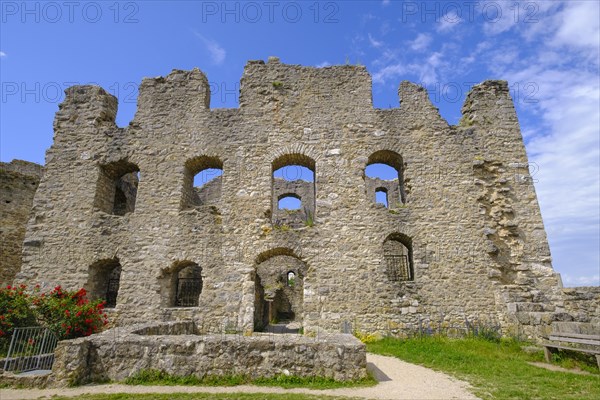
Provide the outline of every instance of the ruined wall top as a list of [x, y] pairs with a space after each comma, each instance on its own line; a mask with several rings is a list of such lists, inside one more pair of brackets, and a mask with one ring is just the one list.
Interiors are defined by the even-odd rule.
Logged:
[[[374, 110], [372, 98], [372, 79], [366, 67], [358, 65], [342, 65], [319, 68], [281, 63], [277, 57], [270, 57], [267, 63], [261, 60], [250, 61], [246, 64], [240, 83], [239, 109], [210, 109], [211, 92], [209, 82], [205, 74], [197, 68], [189, 71], [174, 70], [165, 77], [144, 78], [139, 89], [138, 108], [131, 125], [136, 126], [143, 121], [175, 120], [217, 111], [221, 113], [248, 113], [265, 111], [286, 112], [300, 108], [308, 112], [324, 114], [353, 114], [362, 110], [366, 112]], [[490, 80], [474, 86], [463, 104], [461, 126], [505, 126], [517, 123], [516, 114], [506, 81]], [[114, 124], [117, 110], [117, 99], [100, 87], [86, 85], [67, 88], [65, 100], [61, 105], [55, 121], [55, 131], [59, 131], [62, 123], [94, 126], [104, 123]], [[400, 107], [377, 110], [383, 114], [392, 114], [399, 111], [404, 114], [427, 114], [432, 123], [446, 123], [430, 100], [427, 90], [421, 86], [404, 80], [399, 86], [398, 93]]]
[[37, 164], [32, 162], [22, 160], [14, 159], [10, 163], [0, 162], [0, 169], [7, 171], [18, 173], [23, 175], [37, 177], [35, 178], [41, 179], [43, 172], [43, 166]]

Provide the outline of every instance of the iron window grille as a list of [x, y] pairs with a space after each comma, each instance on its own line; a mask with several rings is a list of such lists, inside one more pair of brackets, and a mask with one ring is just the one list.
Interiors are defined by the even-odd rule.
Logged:
[[386, 273], [390, 281], [409, 281], [413, 280], [412, 272], [410, 267], [409, 260], [407, 255], [386, 255], [384, 256], [386, 263]]
[[198, 307], [198, 299], [202, 289], [202, 282], [201, 278], [178, 278], [177, 285], [177, 289], [175, 301], [175, 306], [180, 307]]
[[106, 308], [115, 308], [117, 301], [117, 297], [120, 284], [120, 278], [121, 268], [117, 267], [112, 271], [108, 280], [106, 295]]

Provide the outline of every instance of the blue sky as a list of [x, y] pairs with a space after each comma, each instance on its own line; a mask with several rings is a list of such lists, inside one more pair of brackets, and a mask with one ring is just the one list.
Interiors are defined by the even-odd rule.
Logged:
[[424, 84], [443, 117], [454, 125], [460, 117], [460, 108], [470, 86], [486, 79], [508, 79], [523, 132], [556, 270], [561, 273], [565, 285], [599, 285], [600, 201], [600, 146], [599, 3], [595, 1], [321, 1], [194, 2], [190, 1], [72, 1], [4, 1], [0, 2], [0, 82], [0, 157], [3, 162], [16, 158], [43, 163], [45, 150], [51, 145], [53, 117], [68, 85], [97, 83], [119, 98], [118, 125], [126, 126], [135, 113], [137, 86], [143, 78], [168, 74], [173, 69], [201, 68], [207, 75], [212, 87], [211, 108], [236, 107], [239, 82], [246, 60], [278, 56], [285, 63], [319, 66], [352, 63], [365, 65], [373, 76], [373, 97], [376, 108], [397, 107], [397, 87], [402, 79]]

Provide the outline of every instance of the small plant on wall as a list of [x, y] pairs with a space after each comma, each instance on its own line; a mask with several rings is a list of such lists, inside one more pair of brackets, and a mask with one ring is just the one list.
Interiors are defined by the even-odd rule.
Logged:
[[309, 227], [313, 227], [314, 225], [314, 219], [313, 215], [309, 209], [307, 208], [305, 208], [305, 216], [306, 214], [305, 226]]
[[276, 230], [284, 231], [288, 231], [292, 228], [290, 226], [278, 220], [273, 224], [273, 228]]

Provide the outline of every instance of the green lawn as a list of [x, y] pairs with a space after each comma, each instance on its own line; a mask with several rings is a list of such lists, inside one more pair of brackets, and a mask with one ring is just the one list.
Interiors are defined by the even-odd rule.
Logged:
[[162, 371], [149, 369], [141, 371], [137, 374], [126, 379], [124, 383], [130, 385], [148, 385], [171, 386], [181, 385], [186, 386], [230, 386], [247, 385], [266, 386], [288, 388], [305, 388], [318, 390], [355, 387], [364, 387], [373, 386], [379, 383], [370, 375], [364, 379], [353, 381], [337, 381], [331, 378], [315, 377], [302, 377], [281, 375], [271, 378], [259, 378], [253, 379], [247, 376], [211, 376], [200, 379], [194, 376], [175, 376]]
[[[520, 348], [525, 344], [510, 340], [495, 342], [478, 338], [454, 339], [439, 337], [425, 337], [402, 340], [390, 338], [367, 344], [367, 350], [373, 353], [398, 357], [403, 360], [441, 371], [471, 383], [475, 394], [484, 399], [555, 399], [559, 400], [580, 399], [600, 399], [600, 375], [593, 358], [577, 353], [560, 354], [556, 359], [558, 365], [569, 368], [575, 367], [592, 373], [592, 375], [580, 375], [568, 372], [551, 371], [527, 364], [533, 361], [543, 361], [543, 352], [526, 353]], [[180, 378], [149, 370], [129, 379], [129, 384], [196, 385], [229, 386], [243, 384], [289, 387], [307, 387], [315, 389], [355, 386], [366, 386], [374, 384], [373, 379], [343, 384], [321, 378], [312, 379], [288, 377], [254, 380], [242, 377], [228, 377], [201, 381], [191, 377]], [[80, 397], [93, 400], [142, 399], [174, 400], [193, 399], [243, 399], [290, 400], [341, 399], [340, 397], [317, 396], [296, 394], [236, 394], [173, 393], [169, 394], [104, 394]], [[56, 397], [52, 399], [68, 399], [65, 397]]]
[[521, 344], [514, 341], [503, 341], [496, 343], [479, 339], [452, 339], [437, 337], [427, 337], [404, 340], [388, 338], [367, 345], [368, 351], [378, 354], [394, 356], [406, 361], [444, 372], [471, 383], [477, 396], [486, 399], [600, 399], [600, 376], [594, 364], [586, 365], [584, 361], [562, 360], [563, 366], [576, 365], [588, 371], [594, 371], [595, 375], [587, 376], [564, 372], [550, 371], [527, 364], [528, 361], [544, 361], [542, 352], [531, 354], [521, 351]]

